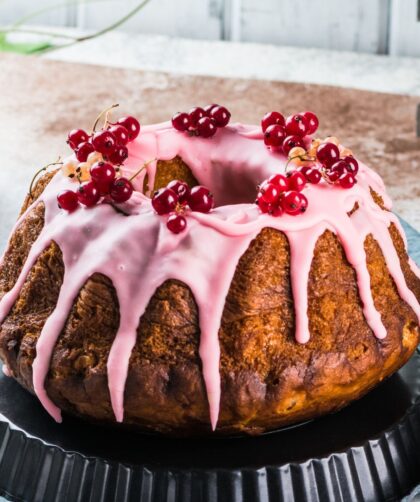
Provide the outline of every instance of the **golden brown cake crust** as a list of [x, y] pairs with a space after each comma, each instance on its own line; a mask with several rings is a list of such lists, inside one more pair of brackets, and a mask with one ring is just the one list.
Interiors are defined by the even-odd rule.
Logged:
[[[312, 418], [338, 409], [361, 396], [404, 364], [414, 351], [419, 341], [419, 329], [414, 312], [399, 296], [378, 245], [370, 235], [366, 240], [365, 247], [374, 301], [388, 333], [384, 340], [378, 340], [369, 328], [363, 315], [354, 271], [348, 263], [340, 243], [333, 233], [326, 231], [316, 245], [308, 286], [311, 340], [302, 346], [295, 341], [293, 303], [290, 283], [289, 246], [285, 234], [266, 227], [254, 240], [239, 262], [226, 302], [220, 331], [222, 395], [218, 431], [223, 433], [242, 432], [254, 434]], [[185, 434], [210, 432], [208, 406], [198, 351], [199, 343], [198, 310], [191, 292], [183, 283], [169, 279], [155, 292], [142, 319], [131, 360], [125, 395], [125, 424], [168, 433]], [[95, 420], [114, 422], [107, 384], [106, 366], [108, 354], [119, 324], [118, 300], [110, 279], [96, 273], [87, 282], [80, 292], [55, 348], [46, 385], [50, 397], [65, 411]], [[63, 279], [64, 267], [60, 249], [53, 243], [42, 254], [30, 273], [18, 300], [0, 329], [0, 356], [23, 386], [32, 391], [32, 367], [37, 339], [46, 320], [55, 306]], [[44, 209], [41, 203], [31, 211], [12, 237], [0, 274], [0, 297], [13, 286], [33, 243], [43, 227]], [[390, 230], [408, 286], [420, 299], [420, 282], [409, 267], [402, 239], [395, 227], [391, 225]], [[167, 165], [160, 163], [167, 173], [177, 165], [177, 175], [186, 168], [178, 158]], [[43, 177], [36, 190], [38, 196], [51, 177]], [[157, 176], [156, 188], [164, 184], [167, 175]]]

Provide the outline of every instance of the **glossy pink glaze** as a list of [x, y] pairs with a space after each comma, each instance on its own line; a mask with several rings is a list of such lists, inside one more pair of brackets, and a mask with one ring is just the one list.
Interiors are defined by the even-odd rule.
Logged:
[[[61, 421], [61, 412], [48, 396], [44, 385], [54, 347], [81, 288], [94, 273], [102, 273], [110, 278], [118, 296], [121, 321], [107, 363], [109, 392], [116, 420], [124, 421], [124, 392], [131, 352], [135, 344], [139, 321], [156, 289], [168, 279], [178, 279], [190, 287], [199, 309], [200, 337], [200, 354], [209, 404], [211, 427], [215, 429], [218, 419], [221, 390], [219, 368], [220, 351], [218, 336], [225, 300], [239, 260], [251, 242], [265, 226], [284, 232], [289, 240], [291, 256], [291, 279], [296, 319], [296, 341], [304, 344], [310, 337], [307, 312], [307, 285], [315, 244], [320, 236], [327, 228], [338, 235], [348, 260], [355, 270], [365, 317], [375, 336], [385, 338], [386, 332], [372, 298], [364, 248], [365, 236], [372, 234], [381, 248], [400, 295], [420, 318], [420, 307], [413, 293], [408, 289], [388, 229], [392, 222], [400, 228], [398, 220], [391, 212], [382, 210], [374, 203], [370, 194], [370, 187], [382, 196], [388, 209], [390, 204], [380, 176], [361, 164], [357, 185], [349, 191], [324, 184], [310, 185], [304, 190], [310, 204], [306, 213], [298, 216], [283, 215], [277, 218], [261, 214], [253, 202], [257, 185], [271, 174], [284, 171], [286, 159], [278, 153], [272, 153], [264, 146], [260, 129], [251, 126], [235, 125], [220, 129], [213, 139], [202, 139], [174, 131], [168, 123], [143, 128], [140, 137], [130, 145], [130, 155], [123, 171], [128, 176], [136, 171], [145, 162], [154, 159], [169, 160], [179, 156], [186, 162], [199, 182], [212, 190], [218, 207], [209, 214], [189, 213], [187, 230], [175, 236], [166, 228], [165, 219], [154, 214], [149, 198], [140, 193], [146, 171], [137, 178], [135, 196], [122, 207], [130, 216], [124, 216], [106, 204], [68, 214], [57, 207], [56, 196], [58, 191], [75, 186], [63, 175], [57, 174], [39, 199], [25, 213], [16, 224], [15, 229], [40, 200], [45, 203], [45, 226], [32, 248], [16, 284], [0, 301], [0, 323], [7, 316], [14, 304], [32, 267], [43, 250], [54, 240], [63, 252], [65, 271], [64, 281], [55, 310], [45, 324], [37, 344], [37, 355], [33, 365], [33, 380], [35, 392], [46, 409], [57, 421]], [[147, 167], [150, 191], [154, 183], [156, 162], [151, 162]], [[348, 213], [357, 201], [360, 209], [349, 217]]]

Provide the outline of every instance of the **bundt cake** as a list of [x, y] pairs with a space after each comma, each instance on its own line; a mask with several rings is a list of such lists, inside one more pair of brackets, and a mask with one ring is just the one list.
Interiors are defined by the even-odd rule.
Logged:
[[212, 432], [257, 434], [335, 411], [358, 398], [402, 366], [409, 359], [419, 342], [420, 282], [418, 269], [407, 255], [405, 237], [379, 175], [361, 163], [336, 138], [312, 139], [318, 125], [316, 115], [307, 112], [286, 118], [276, 111], [265, 115], [259, 127], [229, 123], [230, 113], [223, 107], [215, 105], [175, 115], [171, 122], [143, 127], [131, 116], [112, 124], [107, 112], [103, 127], [90, 135], [79, 129], [71, 132], [67, 141], [74, 152], [67, 158], [44, 168], [32, 185], [0, 265], [0, 355], [6, 373], [35, 395], [54, 419], [61, 422], [61, 410], [100, 423], [120, 423], [143, 430], [183, 435]]

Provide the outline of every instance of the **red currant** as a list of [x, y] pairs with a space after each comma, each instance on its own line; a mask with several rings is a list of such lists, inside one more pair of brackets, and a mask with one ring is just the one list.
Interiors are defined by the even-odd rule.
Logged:
[[267, 203], [268, 204], [272, 204], [276, 202], [279, 198], [280, 196], [280, 191], [279, 187], [272, 183], [266, 182], [260, 187], [261, 200]]
[[279, 125], [284, 127], [285, 125], [285, 120], [284, 116], [280, 113], [275, 111], [273, 111], [264, 115], [263, 120], [262, 118], [261, 123], [262, 131], [265, 132], [269, 126], [274, 125]]
[[285, 130], [283, 126], [274, 124], [267, 127], [264, 134], [264, 142], [267, 147], [277, 148], [281, 147], [286, 136]]
[[116, 140], [117, 145], [124, 146], [128, 143], [130, 139], [129, 134], [127, 130], [124, 126], [119, 124], [116, 124], [111, 126], [108, 130], [113, 134]]
[[333, 164], [329, 169], [327, 175], [328, 173], [328, 178], [333, 182], [337, 181], [340, 176], [344, 173], [347, 172], [347, 166], [346, 162], [343, 161], [345, 160], [339, 160]]
[[214, 107], [210, 110], [209, 115], [215, 122], [218, 128], [219, 127], [224, 127], [229, 123], [231, 116], [231, 114], [225, 107], [221, 106], [217, 106], [215, 107]]
[[190, 110], [188, 114], [190, 123], [190, 127], [194, 128], [197, 127], [198, 121], [202, 118], [206, 116], [206, 113], [204, 109], [200, 107], [195, 107]]
[[188, 201], [189, 206], [192, 210], [204, 213], [208, 213], [213, 207], [214, 203], [214, 199], [211, 193], [206, 187], [202, 186], [196, 186], [191, 189], [191, 192]]
[[95, 149], [93, 145], [89, 141], [85, 141], [85, 142], [80, 143], [76, 149], [75, 148], [75, 153], [76, 157], [79, 162], [86, 162], [87, 159], [89, 155], [95, 151]]
[[204, 138], [208, 138], [214, 136], [217, 131], [217, 126], [215, 122], [212, 118], [205, 116], [198, 121], [196, 127], [198, 135], [203, 137]]
[[352, 156], [347, 156], [342, 160], [347, 164], [346, 167], [347, 171], [352, 173], [354, 176], [358, 173], [359, 167], [359, 165], [356, 159]]
[[289, 190], [301, 192], [305, 186], [307, 182], [306, 178], [304, 174], [298, 171], [294, 171], [288, 176], [289, 188], [290, 186]]
[[337, 146], [333, 143], [327, 142], [322, 144], [318, 146], [316, 154], [317, 158], [321, 164], [328, 168], [334, 164], [335, 162], [339, 160], [340, 156], [339, 150]]
[[266, 202], [262, 199], [262, 194], [260, 193], [258, 193], [257, 198], [255, 202], [258, 206], [262, 213], [270, 213], [272, 209], [272, 205]]
[[152, 200], [152, 205], [157, 214], [162, 215], [167, 214], [175, 210], [176, 206], [178, 202], [178, 196], [172, 189], [168, 188], [163, 188], [154, 193]]
[[289, 190], [289, 181], [287, 177], [285, 175], [281, 174], [274, 174], [268, 178], [268, 182], [273, 184], [279, 187], [280, 191], [283, 192]]
[[178, 131], [183, 132], [188, 130], [190, 126], [190, 121], [189, 116], [187, 113], [181, 112], [177, 112], [172, 118], [172, 126]]
[[356, 180], [353, 174], [349, 172], [345, 172], [338, 178], [338, 182], [342, 188], [349, 189], [353, 187], [356, 182]]
[[111, 185], [114, 180], [116, 176], [116, 172], [114, 167], [110, 163], [104, 162], [97, 162], [91, 166], [90, 170], [90, 174], [92, 179], [95, 183], [101, 195], [105, 195], [109, 193]]
[[178, 199], [180, 203], [185, 203], [187, 202], [190, 195], [190, 189], [187, 183], [184, 182], [179, 180], [172, 180], [166, 187], [172, 190], [178, 195]]
[[78, 205], [78, 194], [70, 190], [66, 190], [61, 192], [60, 192], [57, 198], [58, 203], [59, 207], [69, 212], [71, 212], [77, 209]]
[[89, 137], [89, 136], [84, 130], [80, 129], [75, 129], [71, 131], [70, 131], [68, 135], [67, 142], [72, 149], [74, 150], [82, 143], [88, 141]]
[[94, 145], [95, 150], [105, 155], [109, 155], [115, 150], [116, 144], [116, 139], [114, 135], [109, 131], [105, 130], [101, 131], [95, 133], [92, 139], [93, 147]]
[[118, 165], [122, 165], [128, 157], [128, 150], [126, 146], [117, 146], [117, 148], [109, 155], [109, 159], [113, 164]]
[[77, 193], [79, 202], [89, 208], [95, 206], [98, 202], [100, 198], [100, 192], [95, 182], [93, 181], [86, 182], [80, 185]]
[[217, 104], [211, 104], [204, 107], [204, 110], [207, 116], [210, 116], [210, 112], [215, 108], [221, 106]]
[[296, 215], [305, 212], [308, 204], [307, 198], [302, 193], [295, 191], [288, 191], [281, 200], [282, 207], [285, 212], [291, 215]]
[[279, 204], [272, 207], [271, 206], [270, 213], [271, 215], [277, 217], [282, 215], [284, 211], [283, 210], [282, 206]]
[[322, 176], [319, 170], [315, 168], [306, 166], [305, 166], [300, 169], [301, 173], [305, 176], [307, 181], [312, 184], [318, 184], [321, 180]]
[[141, 127], [139, 122], [135, 117], [131, 116], [121, 118], [116, 123], [122, 126], [127, 130], [129, 138], [129, 141], [134, 141], [132, 140], [136, 139], [140, 132]]
[[303, 114], [294, 114], [296, 115], [289, 116], [286, 120], [285, 126], [287, 134], [291, 136], [294, 135], [302, 137], [306, 136], [307, 132], [309, 128], [309, 125], [307, 120]]
[[314, 134], [317, 130], [319, 126], [319, 120], [317, 116], [317, 115], [310, 111], [306, 111], [301, 114], [302, 115], [306, 118], [308, 126], [307, 134], [310, 135]]
[[117, 203], [123, 203], [129, 200], [133, 193], [134, 189], [131, 181], [123, 177], [119, 178], [116, 178], [112, 183], [110, 187], [110, 191], [109, 193], [113, 201]]
[[172, 232], [176, 234], [181, 233], [186, 228], [187, 224], [186, 218], [180, 214], [174, 213], [168, 217], [167, 224], [167, 228]]
[[298, 146], [299, 147], [304, 147], [304, 145], [303, 141], [301, 137], [296, 135], [291, 135], [293, 136], [287, 136], [284, 140], [282, 146], [283, 151], [286, 156], [288, 155], [291, 149]]

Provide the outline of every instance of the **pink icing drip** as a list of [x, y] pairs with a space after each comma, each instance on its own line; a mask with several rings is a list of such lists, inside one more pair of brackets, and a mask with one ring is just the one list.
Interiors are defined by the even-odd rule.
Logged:
[[[397, 218], [390, 212], [381, 210], [371, 199], [369, 186], [381, 195], [387, 207], [391, 204], [380, 177], [365, 166], [361, 166], [357, 184], [351, 191], [321, 185], [306, 187], [309, 207], [306, 213], [297, 217], [286, 215], [276, 218], [261, 214], [253, 203], [256, 185], [273, 173], [284, 170], [285, 158], [264, 148], [261, 132], [253, 126], [234, 125], [219, 131], [213, 139], [191, 138], [187, 135], [175, 132], [168, 123], [143, 127], [141, 137], [130, 146], [130, 156], [125, 168], [125, 174], [134, 173], [143, 163], [152, 159], [170, 160], [178, 155], [189, 165], [196, 178], [214, 192], [218, 206], [211, 214], [192, 213], [188, 215], [188, 230], [176, 236], [167, 230], [164, 217], [158, 217], [153, 212], [148, 198], [137, 192], [124, 208], [130, 217], [122, 215], [106, 204], [68, 214], [58, 209], [55, 197], [60, 190], [75, 186], [61, 175], [56, 175], [41, 197], [46, 207], [46, 220], [44, 228], [34, 245], [15, 285], [0, 301], [0, 323], [7, 316], [16, 300], [30, 270], [41, 253], [54, 240], [63, 252], [65, 278], [56, 308], [44, 326], [37, 344], [37, 356], [33, 365], [34, 388], [42, 404], [56, 420], [60, 420], [60, 411], [48, 397], [44, 384], [55, 344], [81, 287], [95, 272], [105, 274], [113, 282], [119, 302], [120, 325], [111, 348], [107, 364], [109, 392], [116, 420], [124, 421], [124, 394], [130, 358], [135, 342], [139, 321], [157, 287], [169, 279], [176, 279], [190, 286], [198, 307], [200, 330], [200, 355], [209, 404], [210, 420], [213, 430], [217, 424], [220, 402], [220, 350], [218, 336], [226, 297], [239, 260], [251, 242], [265, 226], [285, 232], [289, 240], [291, 252], [291, 278], [296, 320], [296, 341], [306, 343], [310, 336], [307, 312], [307, 285], [315, 245], [319, 236], [327, 229], [337, 233], [350, 264], [355, 268], [365, 318], [376, 337], [383, 338], [386, 332], [372, 298], [363, 241], [370, 232], [381, 248], [400, 295], [420, 317], [419, 305], [406, 284], [388, 229], [391, 223], [398, 224]], [[157, 162], [152, 162], [136, 181], [136, 188], [141, 191], [147, 171], [150, 189], [154, 183]], [[359, 208], [350, 218], [347, 214], [357, 201]], [[15, 229], [34, 206], [33, 204], [18, 222]]]

